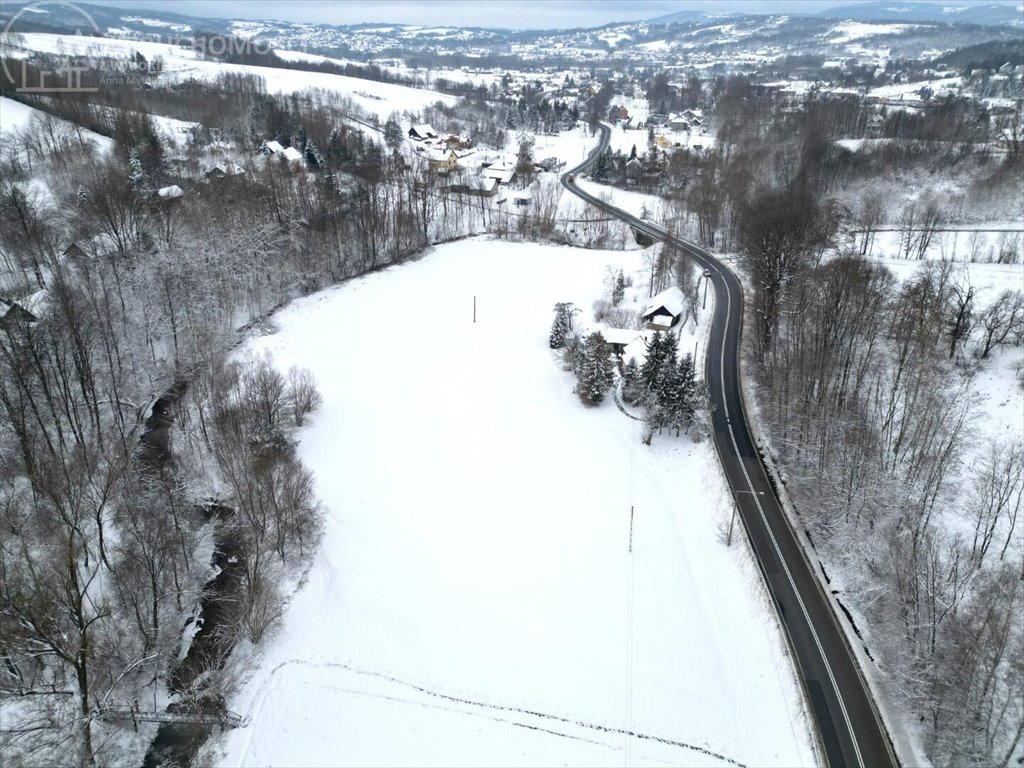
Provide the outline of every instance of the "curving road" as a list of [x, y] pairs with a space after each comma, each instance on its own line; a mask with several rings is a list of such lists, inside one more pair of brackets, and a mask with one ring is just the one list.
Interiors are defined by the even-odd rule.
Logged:
[[674, 246], [692, 258], [705, 271], [715, 290], [716, 309], [707, 346], [706, 375], [713, 411], [713, 438], [738, 510], [797, 663], [829, 768], [899, 766], [893, 747], [831, 603], [788, 522], [749, 430], [740, 388], [738, 355], [743, 315], [743, 291], [736, 276], [706, 250], [670, 235], [664, 228], [635, 217], [578, 188], [574, 176], [585, 171], [609, 145], [610, 129], [602, 124], [600, 144], [586, 160], [562, 176], [562, 185], [572, 194], [630, 224], [637, 231]]

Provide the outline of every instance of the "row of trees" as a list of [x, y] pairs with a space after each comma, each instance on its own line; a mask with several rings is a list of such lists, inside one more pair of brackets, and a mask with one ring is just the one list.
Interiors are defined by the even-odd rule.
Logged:
[[1021, 292], [1007, 291], [986, 309], [975, 306], [976, 292], [963, 270], [950, 262], [925, 262], [915, 277], [901, 285], [886, 268], [853, 255], [822, 259], [820, 251], [833, 240], [821, 227], [820, 206], [797, 187], [770, 191], [752, 199], [740, 229], [745, 269], [752, 279], [752, 354], [763, 388], [765, 413], [791, 492], [827, 562], [846, 573], [849, 598], [870, 621], [870, 637], [893, 683], [889, 690], [927, 723], [926, 748], [937, 764], [1007, 764], [1021, 742], [1024, 710], [1020, 703], [1024, 560], [1019, 513], [1024, 482], [1016, 443], [998, 444], [965, 489], [959, 483], [970, 450], [971, 422], [979, 404], [964, 353], [974, 337], [978, 357], [988, 356], [998, 341], [1021, 335]]
[[[849, 152], [834, 142], [868, 130], [863, 107], [821, 100], [793, 110], [747, 80], [729, 79], [701, 97], [714, 114], [717, 142], [708, 153], [673, 152], [660, 182], [667, 222], [679, 232], [722, 251], [737, 251], [751, 288], [747, 336], [771, 443], [788, 488], [829, 571], [843, 574], [844, 600], [868, 624], [865, 633], [897, 702], [922, 719], [925, 752], [936, 765], [1008, 765], [1019, 752], [1024, 728], [1022, 701], [1024, 530], [1020, 517], [1023, 485], [1018, 438], [996, 439], [990, 450], [976, 451], [973, 423], [979, 407], [972, 373], [1002, 345], [1024, 342], [1024, 293], [1012, 288], [982, 303], [965, 270], [952, 262], [954, 247], [970, 261], [1019, 259], [1011, 234], [995, 244], [981, 235], [963, 235], [963, 244], [938, 231], [946, 221], [1019, 194], [1020, 158], [1010, 152], [999, 159], [977, 145], [990, 139], [986, 115], [958, 100], [945, 100], [920, 119], [886, 114], [879, 134], [899, 139]], [[902, 199], [907, 178], [916, 171], [939, 172], [952, 167], [977, 180], [963, 199], [941, 199], [938, 191], [894, 207], [886, 184]], [[899, 228], [899, 255], [922, 263], [918, 274], [902, 284], [884, 267], [866, 260], [885, 224]], [[867, 191], [854, 197], [848, 187], [863, 184]], [[937, 250], [948, 260], [930, 262]]]

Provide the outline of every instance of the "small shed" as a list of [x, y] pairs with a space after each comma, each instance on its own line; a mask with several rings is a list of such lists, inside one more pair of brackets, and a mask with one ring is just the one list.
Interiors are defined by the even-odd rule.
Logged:
[[261, 150], [264, 154], [271, 155], [279, 153], [283, 150], [283, 146], [276, 140], [271, 140], [265, 142]]
[[678, 287], [674, 286], [663, 291], [652, 298], [643, 313], [642, 318], [651, 330], [667, 330], [679, 323], [683, 316], [685, 309], [685, 296]]

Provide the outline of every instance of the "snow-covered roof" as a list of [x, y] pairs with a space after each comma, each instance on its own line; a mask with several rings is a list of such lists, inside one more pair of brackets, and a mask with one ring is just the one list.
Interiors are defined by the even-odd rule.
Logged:
[[182, 197], [184, 194], [183, 190], [177, 185], [172, 185], [165, 187], [158, 190], [157, 195], [162, 199], [172, 199]]
[[677, 287], [673, 286], [663, 291], [652, 298], [648, 304], [643, 314], [645, 318], [658, 310], [663, 308], [667, 311], [674, 317], [681, 315], [685, 307], [685, 297], [681, 290]]
[[631, 359], [635, 359], [638, 363], [642, 363], [646, 359], [647, 351], [647, 335], [640, 333], [637, 337], [627, 344], [623, 352], [623, 359], [627, 364]]
[[283, 147], [280, 143], [274, 140], [266, 141], [265, 145], [266, 149], [275, 154], [282, 151]]
[[497, 162], [485, 167], [481, 172], [481, 177], [489, 179], [495, 179], [502, 183], [507, 183], [511, 180], [515, 173], [515, 167], [509, 164], [502, 162]]
[[411, 132], [422, 138], [437, 138], [438, 134], [434, 130], [429, 124], [419, 124], [411, 126]]
[[627, 346], [641, 336], [641, 331], [630, 329], [607, 328], [600, 330], [607, 343]]
[[282, 150], [283, 157], [289, 162], [297, 162], [302, 160], [302, 154], [293, 147], [289, 147]]

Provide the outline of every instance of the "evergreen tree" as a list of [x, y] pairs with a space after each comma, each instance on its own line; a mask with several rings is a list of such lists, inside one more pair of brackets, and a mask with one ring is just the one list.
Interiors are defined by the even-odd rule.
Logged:
[[389, 118], [386, 122], [384, 128], [384, 140], [387, 146], [393, 150], [397, 150], [401, 143], [403, 137], [401, 128], [398, 122], [393, 118]]
[[143, 192], [147, 189], [148, 181], [143, 165], [138, 152], [134, 147], [129, 151], [128, 164], [128, 174], [130, 183], [133, 189], [137, 192]]
[[694, 422], [704, 396], [703, 386], [696, 381], [696, 373], [694, 361], [691, 354], [687, 353], [679, 363], [678, 376], [680, 383], [680, 400], [679, 407], [682, 428], [688, 432]]
[[657, 373], [664, 358], [663, 347], [663, 335], [661, 331], [655, 331], [654, 335], [645, 341], [646, 355], [639, 374], [639, 383], [642, 390], [647, 393], [652, 390]]
[[527, 181], [532, 177], [534, 170], [532, 150], [530, 143], [527, 141], [521, 141], [520, 143], [517, 161], [516, 173]]
[[680, 430], [689, 426], [687, 411], [689, 399], [689, 390], [692, 386], [692, 361], [689, 372], [686, 370], [685, 359], [678, 366], [670, 365], [667, 361], [662, 370], [662, 380], [658, 396], [663, 416], [663, 424], [670, 430], [674, 429], [678, 437]]
[[622, 391], [624, 400], [628, 403], [634, 403], [637, 399], [637, 391], [640, 380], [640, 368], [635, 357], [630, 357], [625, 366], [622, 373], [623, 385]]
[[648, 128], [648, 148], [656, 147], [654, 126], [650, 125]]
[[631, 150], [629, 157], [630, 161], [637, 158], [637, 149], [636, 144], [633, 144]]
[[596, 405], [601, 402], [612, 385], [614, 378], [614, 370], [609, 348], [601, 332], [593, 332], [584, 341], [577, 374], [578, 379], [576, 391], [582, 401], [590, 405]]
[[655, 390], [661, 368], [668, 366], [675, 367], [678, 348], [678, 340], [674, 334], [667, 332], [656, 331], [653, 337], [645, 342], [646, 348], [646, 357], [640, 372], [640, 381], [644, 390], [649, 391]]
[[616, 306], [623, 300], [625, 292], [625, 283], [624, 274], [620, 268], [616, 276], [612, 291], [612, 303]]
[[562, 348], [565, 344], [568, 336], [572, 333], [572, 315], [574, 312], [573, 304], [569, 302], [561, 302], [556, 304], [554, 309], [555, 315], [549, 337], [549, 344], [552, 349]]
[[321, 168], [324, 164], [324, 158], [312, 140], [307, 140], [303, 155], [308, 165], [314, 168]]
[[599, 155], [596, 161], [593, 176], [595, 180], [606, 181], [614, 175], [615, 171], [615, 164], [614, 157], [610, 149], [609, 149]]

